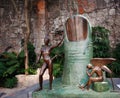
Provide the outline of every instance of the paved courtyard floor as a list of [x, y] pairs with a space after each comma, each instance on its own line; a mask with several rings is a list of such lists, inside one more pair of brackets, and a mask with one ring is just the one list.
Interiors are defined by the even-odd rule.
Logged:
[[[18, 87], [11, 89], [4, 88], [0, 88], [0, 98], [32, 98], [32, 92], [33, 92], [39, 88], [39, 86], [38, 81], [32, 85], [29, 86], [29, 85], [25, 87], [26, 86], [22, 87]], [[120, 88], [116, 85], [120, 85], [120, 78], [113, 78], [114, 83], [115, 91], [120, 92]], [[44, 86], [47, 82], [48, 84], [48, 71], [46, 71], [44, 78]], [[110, 81], [112, 80], [108, 79], [109, 82], [112, 82]], [[33, 81], [32, 79], [31, 82]]]
[[[29, 98], [30, 93], [39, 88], [38, 80], [39, 82], [38, 78], [39, 80], [39, 70], [38, 68], [37, 73], [36, 75], [30, 75], [24, 76], [26, 75], [20, 75], [16, 77], [19, 77], [18, 82], [18, 83], [17, 87], [11, 89], [9, 88], [4, 88], [0, 87], [0, 98]], [[44, 84], [47, 83], [47, 79], [49, 78], [48, 74], [48, 70], [47, 69], [43, 77], [44, 79]]]

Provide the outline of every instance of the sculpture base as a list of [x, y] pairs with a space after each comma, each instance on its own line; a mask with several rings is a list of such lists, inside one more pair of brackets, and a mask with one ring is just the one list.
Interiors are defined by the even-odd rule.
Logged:
[[97, 82], [93, 83], [93, 89], [98, 92], [103, 92], [108, 91], [110, 87], [108, 82], [104, 81], [105, 82]]
[[92, 90], [93, 89], [87, 90], [85, 89], [84, 91], [78, 88], [78, 85], [70, 86], [63, 85], [61, 82], [61, 79], [55, 79], [53, 83], [53, 89], [51, 90], [48, 89], [49, 87], [48, 83], [47, 85], [44, 85], [44, 89], [41, 91], [39, 91], [33, 92], [33, 98], [97, 98], [95, 97], [100, 98], [120, 98], [120, 93], [116, 92], [110, 92], [110, 90], [105, 92], [96, 92]]

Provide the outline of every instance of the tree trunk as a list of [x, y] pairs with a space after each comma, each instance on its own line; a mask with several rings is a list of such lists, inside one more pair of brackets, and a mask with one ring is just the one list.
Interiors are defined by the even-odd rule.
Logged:
[[29, 64], [28, 54], [28, 51], [27, 46], [28, 48], [27, 44], [29, 40], [30, 32], [29, 18], [28, 15], [28, 0], [25, 0], [25, 18], [26, 26], [26, 30], [24, 34], [24, 46], [25, 60], [25, 75], [29, 74], [28, 73], [27, 69], [30, 67], [28, 66]]

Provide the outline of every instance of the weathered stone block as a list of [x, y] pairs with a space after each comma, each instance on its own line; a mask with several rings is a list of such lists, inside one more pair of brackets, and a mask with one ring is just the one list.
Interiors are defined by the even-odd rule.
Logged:
[[95, 82], [93, 85], [93, 89], [98, 92], [102, 92], [107, 91], [109, 90], [109, 86], [108, 82]]

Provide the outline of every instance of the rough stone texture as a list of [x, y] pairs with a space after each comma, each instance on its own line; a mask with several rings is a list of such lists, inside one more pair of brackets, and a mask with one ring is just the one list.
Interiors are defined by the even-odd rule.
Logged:
[[[94, 26], [103, 26], [111, 32], [109, 37], [110, 41], [110, 46], [114, 48], [116, 44], [120, 42], [118, 35], [119, 37], [120, 35], [120, 29], [118, 28], [120, 24], [119, 22], [118, 24], [118, 20], [120, 20], [120, 10], [119, 6], [120, 2], [119, 0], [115, 0], [117, 1], [115, 2], [111, 0], [88, 0], [88, 3], [87, 0], [69, 0], [66, 2], [63, 0], [59, 0], [61, 1], [56, 3], [60, 3], [56, 5], [59, 5], [57, 9], [57, 11], [59, 7], [60, 14], [59, 15], [61, 16], [58, 16], [60, 20], [62, 20], [61, 24], [57, 21], [56, 20], [57, 19], [52, 19], [52, 20], [56, 21], [56, 22], [54, 22], [59, 24], [55, 24], [55, 25], [59, 25], [60, 25], [60, 26], [53, 26], [54, 24], [51, 25], [54, 29], [53, 28], [53, 32], [56, 28], [54, 27], [58, 27], [61, 29], [60, 27], [62, 25], [63, 26], [67, 18], [74, 14], [78, 13], [79, 11], [79, 6], [80, 6], [82, 5], [85, 13], [84, 14], [90, 21], [93, 27]], [[76, 3], [78, 2], [78, 7], [76, 7]], [[52, 14], [53, 17], [56, 14]], [[88, 8], [88, 9], [86, 8], [87, 6]], [[50, 17], [49, 17], [50, 19], [52, 18]], [[65, 7], [63, 8], [60, 7]], [[50, 13], [49, 11], [48, 13]]]
[[[110, 43], [113, 48], [115, 48], [115, 45], [120, 42], [120, 38], [119, 40], [120, 34], [120, 28], [119, 30], [120, 22], [119, 24], [120, 16], [120, 0], [46, 0], [49, 1], [46, 8], [47, 8], [45, 13], [38, 18], [37, 14], [32, 10], [31, 11], [31, 35], [30, 39], [34, 44], [36, 48], [36, 52], [38, 52], [40, 49], [41, 45], [43, 42], [44, 34], [47, 32], [55, 32], [55, 30], [63, 30], [64, 28], [64, 24], [67, 18], [72, 15], [75, 14], [79, 14], [79, 10], [83, 9], [84, 11], [84, 15], [89, 18], [90, 22], [91, 22], [92, 26], [99, 26], [97, 25], [103, 26], [110, 30], [110, 32], [111, 32], [109, 37], [110, 39]], [[25, 29], [24, 12], [23, 8], [24, 4], [24, 0], [16, 0], [16, 2], [19, 12], [18, 17], [19, 15], [20, 19], [19, 21], [18, 18], [10, 0], [6, 1], [7, 0], [0, 0], [0, 26], [0, 53], [3, 52], [6, 47], [11, 46], [13, 47], [12, 50], [19, 51], [21, 47], [20, 43], [22, 38], [24, 37], [23, 34], [25, 31]], [[46, 23], [46, 25], [43, 24]], [[41, 23], [42, 21], [42, 25]]]

